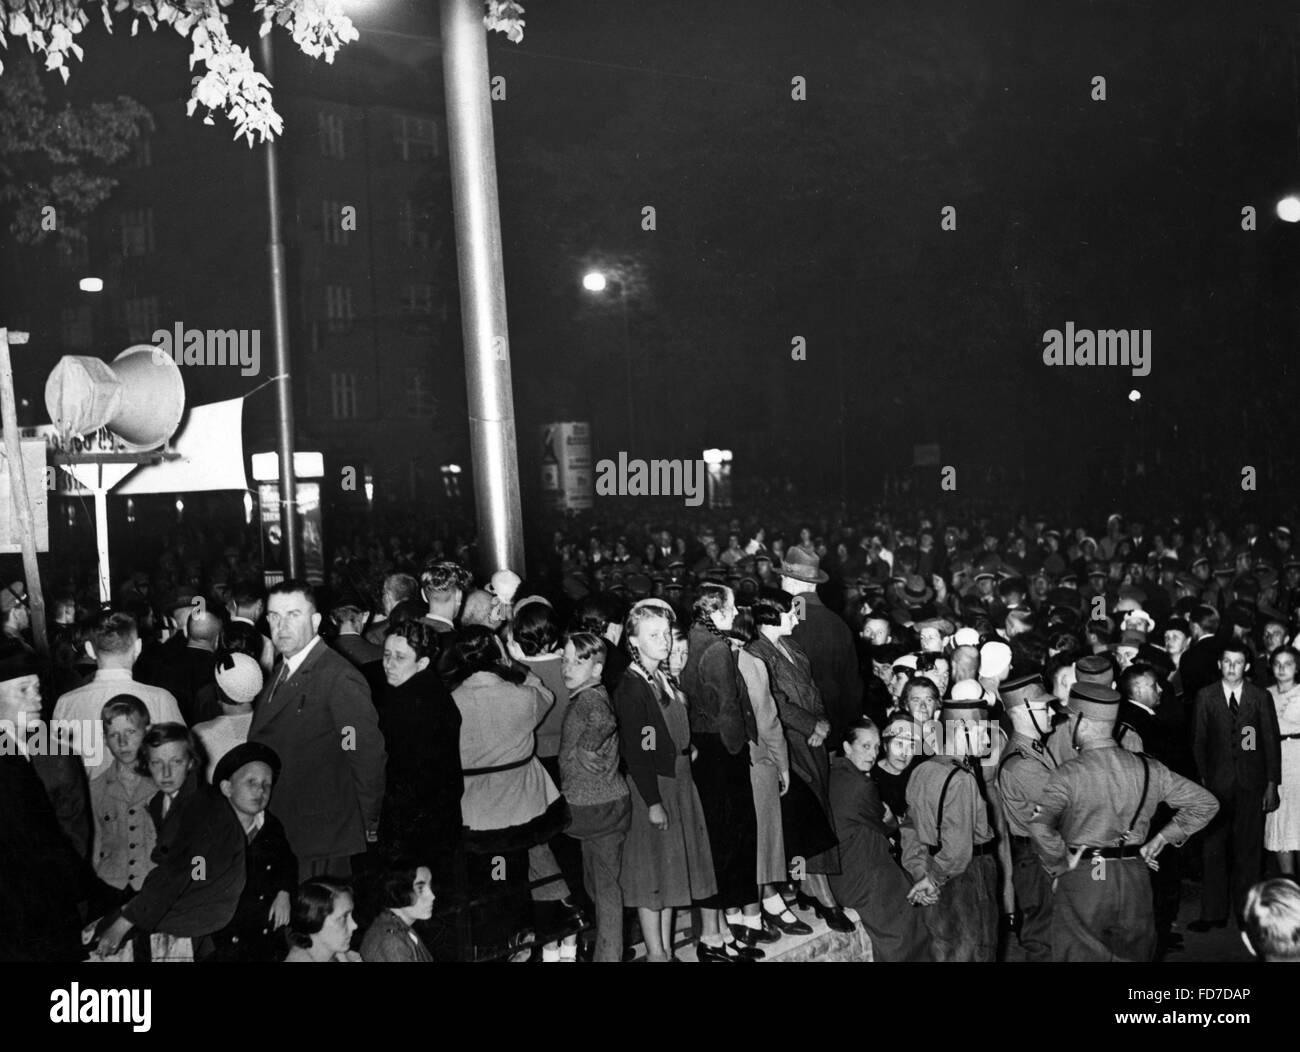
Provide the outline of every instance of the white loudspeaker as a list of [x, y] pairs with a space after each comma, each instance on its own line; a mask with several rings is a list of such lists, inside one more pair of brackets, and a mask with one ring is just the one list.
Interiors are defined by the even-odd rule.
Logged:
[[86, 356], [64, 356], [48, 376], [45, 395], [46, 406], [53, 423], [64, 434], [84, 435], [105, 426], [120, 439], [129, 450], [136, 452], [150, 451], [166, 443], [177, 429], [185, 410], [185, 391], [179, 368], [172, 358], [153, 344], [135, 344], [124, 351], [110, 363]]

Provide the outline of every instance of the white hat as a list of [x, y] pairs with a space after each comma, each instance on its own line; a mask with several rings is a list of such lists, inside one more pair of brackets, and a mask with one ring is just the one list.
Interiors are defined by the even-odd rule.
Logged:
[[893, 662], [892, 667], [896, 668], [901, 666], [906, 667], [914, 671], [917, 670], [919, 664], [917, 654], [909, 653], [901, 656]]
[[997, 678], [1007, 671], [1011, 667], [1012, 657], [1010, 647], [1005, 643], [997, 640], [986, 643], [981, 649], [981, 657], [979, 674], [981, 678]]
[[961, 680], [951, 686], [951, 701], [973, 701], [985, 697], [984, 688], [975, 680]]
[[225, 654], [217, 663], [215, 671], [215, 678], [218, 688], [232, 704], [250, 704], [258, 697], [263, 685], [263, 674], [257, 660], [248, 655], [240, 653]]
[[978, 646], [980, 639], [979, 633], [976, 629], [969, 627], [964, 627], [957, 630], [953, 637], [954, 646]]

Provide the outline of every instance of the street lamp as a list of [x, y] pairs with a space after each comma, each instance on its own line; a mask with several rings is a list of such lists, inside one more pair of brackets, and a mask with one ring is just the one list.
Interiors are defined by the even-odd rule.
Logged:
[[1280, 219], [1289, 223], [1300, 222], [1300, 198], [1295, 195], [1288, 195], [1277, 202], [1276, 213]]
[[[630, 341], [630, 330], [627, 311], [626, 287], [623, 281], [613, 282], [612, 287], [617, 296], [622, 316], [625, 354], [625, 373], [627, 432], [628, 436], [627, 450], [630, 454], [635, 450], [636, 439], [633, 401], [632, 356]], [[583, 288], [595, 294], [603, 293], [611, 284], [601, 271], [590, 271], [583, 278]]]
[[103, 279], [96, 277], [85, 277], [79, 280], [79, 289], [84, 292], [97, 293], [102, 292], [103, 288]]

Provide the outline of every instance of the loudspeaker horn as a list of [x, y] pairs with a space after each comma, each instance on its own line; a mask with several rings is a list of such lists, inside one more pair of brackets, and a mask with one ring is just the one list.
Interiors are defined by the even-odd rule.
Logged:
[[61, 433], [84, 435], [105, 426], [133, 453], [155, 449], [168, 441], [177, 429], [185, 410], [185, 391], [179, 368], [172, 358], [153, 344], [137, 344], [126, 349], [110, 363], [86, 356], [64, 356], [48, 376], [44, 400], [51, 419]]

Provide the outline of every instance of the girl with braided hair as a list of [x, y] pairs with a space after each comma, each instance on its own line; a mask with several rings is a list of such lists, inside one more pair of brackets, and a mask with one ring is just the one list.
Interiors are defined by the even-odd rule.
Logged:
[[672, 961], [673, 911], [716, 893], [717, 888], [703, 813], [691, 772], [690, 728], [684, 695], [666, 668], [672, 641], [673, 614], [666, 604], [652, 601], [635, 605], [626, 619], [624, 635], [632, 662], [616, 688], [613, 699], [632, 802], [632, 818], [625, 845], [620, 881], [626, 905], [637, 908], [649, 962]]

